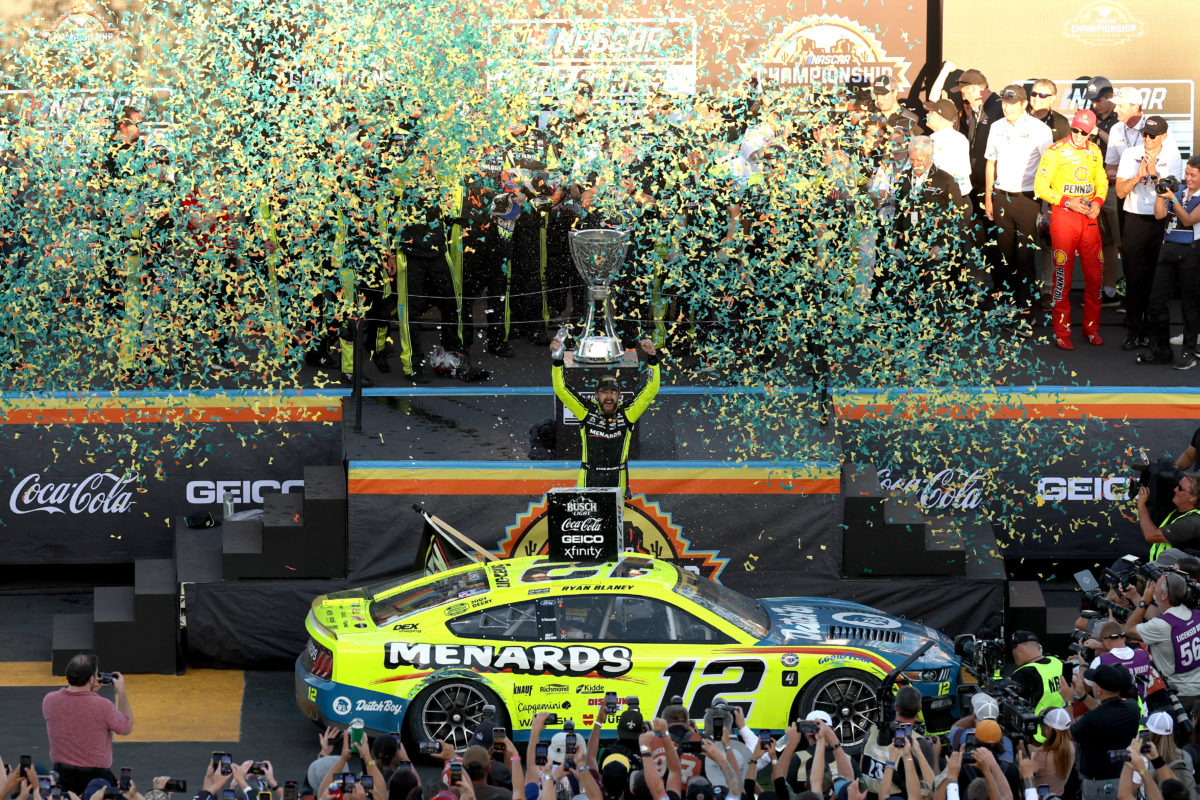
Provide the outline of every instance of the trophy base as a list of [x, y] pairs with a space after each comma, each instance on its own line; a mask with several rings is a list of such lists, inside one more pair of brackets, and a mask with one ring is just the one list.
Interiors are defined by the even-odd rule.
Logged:
[[625, 351], [619, 339], [612, 337], [604, 337], [595, 336], [580, 338], [574, 353], [574, 361], [581, 364], [615, 364], [621, 362]]

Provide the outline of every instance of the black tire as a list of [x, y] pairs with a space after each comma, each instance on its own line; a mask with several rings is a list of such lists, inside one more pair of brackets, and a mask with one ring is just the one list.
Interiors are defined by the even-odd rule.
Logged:
[[793, 718], [803, 718], [813, 710], [822, 710], [829, 714], [833, 722], [833, 727], [841, 742], [848, 751], [858, 751], [865, 742], [868, 729], [875, 720], [878, 712], [877, 694], [881, 681], [870, 674], [857, 669], [843, 668], [821, 674], [808, 683], [798, 697]]
[[415, 747], [421, 741], [440, 740], [447, 741], [459, 752], [465, 750], [471, 737], [482, 718], [483, 706], [490, 704], [496, 708], [495, 725], [508, 727], [506, 709], [491, 690], [479, 682], [467, 679], [450, 679], [427, 687], [415, 699], [406, 713], [405, 726]]

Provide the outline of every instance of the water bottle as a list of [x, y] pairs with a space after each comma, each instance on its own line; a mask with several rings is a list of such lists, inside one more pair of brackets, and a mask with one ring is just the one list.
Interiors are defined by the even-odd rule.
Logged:
[[226, 491], [223, 495], [223, 518], [226, 519], [230, 518], [234, 513], [234, 502], [232, 492]]

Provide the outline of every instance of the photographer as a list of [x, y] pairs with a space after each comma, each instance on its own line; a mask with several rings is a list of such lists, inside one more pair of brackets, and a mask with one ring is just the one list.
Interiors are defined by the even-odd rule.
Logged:
[[1186, 472], [1177, 485], [1173, 497], [1174, 509], [1166, 516], [1161, 525], [1156, 525], [1149, 508], [1150, 489], [1145, 486], [1139, 488], [1137, 497], [1138, 519], [1145, 541], [1151, 544], [1150, 559], [1155, 561], [1164, 550], [1170, 548], [1193, 549], [1200, 548], [1200, 500], [1200, 474]]
[[[67, 665], [65, 673], [69, 686], [45, 695], [42, 706], [50, 749], [50, 757], [59, 776], [59, 785], [66, 791], [81, 792], [93, 778], [103, 778], [116, 785], [116, 779], [111, 771], [113, 734], [127, 735], [132, 731], [133, 717], [123, 675], [116, 673], [102, 675], [98, 670], [97, 657], [91, 654], [77, 654]], [[115, 692], [115, 704], [99, 696], [102, 686], [111, 684]]]
[[[1131, 615], [1125, 626], [1126, 634], [1147, 644], [1156, 667], [1169, 687], [1177, 694], [1183, 707], [1189, 711], [1200, 697], [1200, 641], [1200, 612], [1193, 608], [1195, 602], [1187, 580], [1180, 573], [1168, 572], [1148, 587], [1142, 601]], [[1164, 610], [1160, 616], [1143, 622], [1146, 607], [1153, 602]]]
[[1194, 245], [1200, 234], [1200, 157], [1194, 156], [1188, 160], [1184, 170], [1185, 187], [1181, 198], [1176, 195], [1180, 188], [1177, 182], [1164, 178], [1156, 184], [1155, 219], [1167, 219], [1167, 228], [1153, 278], [1148, 310], [1153, 338], [1152, 347], [1153, 351], [1170, 353], [1170, 320], [1168, 302], [1174, 290], [1179, 289], [1183, 322], [1183, 342], [1179, 358], [1175, 360], [1174, 368], [1182, 371], [1197, 366], [1196, 343], [1200, 333], [1200, 253]]
[[1164, 800], [1160, 790], [1155, 776], [1151, 775], [1149, 761], [1140, 753], [1141, 745], [1140, 739], [1136, 739], [1127, 748], [1128, 759], [1124, 761], [1118, 787], [1117, 796], [1118, 800], [1137, 800], [1141, 796], [1134, 784], [1142, 786], [1145, 791], [1145, 800]]
[[1110, 760], [1109, 751], [1122, 749], [1137, 733], [1140, 716], [1136, 701], [1122, 699], [1122, 694], [1131, 689], [1132, 677], [1124, 667], [1117, 665], [1102, 665], [1084, 672], [1084, 679], [1091, 684], [1091, 690], [1100, 703], [1076, 720], [1069, 731], [1079, 750], [1079, 769], [1082, 780], [1082, 800], [1101, 800], [1115, 793], [1121, 774], [1121, 767]]
[[793, 793], [811, 791], [821, 794], [823, 787], [823, 776], [832, 764], [832, 776], [845, 780], [854, 776], [853, 767], [838, 738], [830, 726], [831, 719], [825, 711], [816, 710], [809, 713], [804, 720], [793, 724], [785, 733], [789, 746], [794, 735], [797, 740], [793, 749], [794, 755], [787, 759], [779, 758], [775, 772], [786, 775], [787, 785]]
[[[373, 759], [365, 736], [355, 747], [368, 775], [372, 776], [374, 784], [373, 800], [387, 800], [388, 795], [387, 784]], [[322, 779], [317, 791], [317, 798], [323, 798], [328, 796], [329, 787], [333, 780], [333, 776], [344, 772], [347, 764], [352, 755], [351, 734], [348, 728], [342, 735], [342, 750], [338, 760]], [[243, 775], [239, 775], [253, 762], [246, 762], [246, 764], [233, 766], [235, 779], [244, 787], [247, 785]], [[362, 786], [360, 782], [356, 782], [354, 792], [356, 797]], [[443, 753], [450, 746], [443, 744]]]
[[[935, 761], [932, 742], [917, 730], [922, 704], [922, 697], [919, 690], [911, 686], [903, 686], [896, 693], [894, 703], [894, 719], [882, 727], [874, 723], [869, 727], [860, 759], [860, 771], [870, 791], [878, 793], [889, 763], [895, 768], [895, 754], [892, 749], [897, 739], [902, 735], [920, 748], [926, 761], [932, 765]], [[897, 793], [905, 794], [906, 773], [895, 774], [892, 779], [898, 787]]]
[[[1165, 688], [1165, 684], [1160, 675], [1153, 665], [1149, 655], [1140, 642], [1136, 642], [1131, 646], [1121, 625], [1113, 620], [1102, 622], [1098, 632], [1099, 639], [1089, 639], [1084, 643], [1087, 647], [1100, 651], [1090, 665], [1091, 670], [1103, 664], [1118, 664], [1125, 667], [1133, 677], [1136, 690], [1144, 708], [1147, 697]], [[1084, 699], [1090, 709], [1099, 703], [1090, 695]]]
[[1049, 708], [1065, 706], [1068, 700], [1061, 680], [1064, 673], [1064, 663], [1056, 657], [1043, 655], [1042, 647], [1035, 634], [1029, 631], [1018, 630], [1013, 633], [1011, 640], [1013, 661], [1017, 665], [1011, 677], [1020, 687], [1019, 695], [1031, 704], [1035, 713], [1040, 713]]
[[1017, 766], [1011, 761], [1001, 761], [1003, 733], [999, 723], [994, 720], [982, 720], [975, 729], [973, 750], [968, 742], [969, 755], [965, 756], [959, 781], [961, 787], [965, 792], [973, 779], [982, 777], [995, 784], [1002, 796], [1006, 793], [1010, 797], [1020, 797], [1021, 779]]
[[[972, 713], [954, 723], [949, 734], [949, 743], [951, 748], [956, 750], [968, 742], [975, 731], [977, 725], [984, 720], [998, 720], [999, 714], [999, 705], [993, 697], [985, 693], [978, 692], [971, 696]], [[1013, 745], [1011, 739], [1006, 735], [1001, 738], [1002, 749], [998, 756], [1000, 760], [1010, 762], [1015, 761]]]

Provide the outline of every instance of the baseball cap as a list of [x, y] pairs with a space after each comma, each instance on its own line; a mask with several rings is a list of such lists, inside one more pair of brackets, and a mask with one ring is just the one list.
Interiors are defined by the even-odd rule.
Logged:
[[687, 800], [712, 800], [713, 796], [713, 786], [708, 780], [700, 776], [696, 776], [691, 779], [688, 784], [686, 796]]
[[1107, 691], [1119, 693], [1124, 691], [1132, 684], [1131, 676], [1127, 669], [1122, 666], [1113, 664], [1103, 664], [1098, 667], [1084, 671], [1084, 678], [1088, 681]]
[[1045, 714], [1042, 721], [1046, 726], [1058, 731], [1067, 730], [1071, 725], [1071, 718], [1069, 713], [1064, 708], [1056, 707], [1048, 710]]
[[469, 745], [477, 745], [483, 748], [491, 748], [493, 744], [494, 730], [496, 726], [494, 722], [486, 721], [479, 723], [469, 741]]
[[987, 744], [994, 744], [1000, 742], [1004, 736], [998, 723], [993, 719], [986, 719], [979, 722], [974, 730], [975, 739], [980, 742]]
[[1112, 92], [1113, 88], [1112, 84], [1106, 77], [1100, 76], [1095, 76], [1090, 79], [1086, 86], [1084, 91], [1086, 99], [1093, 102], [1097, 100], [1105, 92]]
[[485, 777], [490, 768], [490, 757], [489, 752], [479, 745], [470, 745], [463, 753], [463, 767], [472, 780], [479, 780]]
[[1018, 630], [1013, 632], [1011, 639], [1011, 645], [1014, 646], [1030, 642], [1039, 642], [1039, 640], [1035, 633], [1025, 630]]
[[1146, 728], [1152, 733], [1158, 735], [1169, 735], [1173, 733], [1174, 721], [1169, 713], [1162, 711], [1151, 713], [1146, 722]]
[[553, 764], [562, 763], [566, 761], [566, 751], [567, 733], [561, 731], [553, 735], [549, 744], [547, 752], [548, 761]]
[[1071, 128], [1079, 130], [1089, 134], [1095, 129], [1096, 123], [1096, 116], [1094, 112], [1089, 109], [1079, 109], [1073, 116], [1071, 122]]
[[832, 728], [833, 725], [831, 717], [828, 713], [822, 710], [812, 710], [805, 718], [806, 721], [821, 721], [827, 726]]
[[880, 95], [889, 93], [897, 88], [890, 75], [885, 74], [879, 76], [872, 85], [872, 90], [873, 94]]
[[1028, 96], [1024, 87], [1018, 84], [1009, 84], [999, 93], [1001, 98], [1002, 102], [1012, 103], [1017, 102], [1024, 103], [1028, 101]]
[[607, 389], [619, 392], [619, 384], [615, 376], [610, 375], [606, 375], [599, 378], [595, 385], [595, 391], [598, 392]]
[[606, 757], [601, 772], [601, 783], [610, 797], [621, 797], [629, 783], [629, 757], [619, 753], [614, 753]]
[[941, 99], [925, 106], [929, 111], [937, 114], [944, 119], [948, 121], [954, 121], [958, 116], [958, 112], [953, 101], [946, 99]]
[[87, 785], [82, 795], [80, 795], [81, 800], [89, 800], [95, 794], [109, 788], [112, 788], [112, 784], [106, 779], [102, 778], [93, 778]]
[[956, 88], [968, 85], [987, 86], [987, 80], [983, 74], [977, 69], [968, 69], [962, 73], [956, 85]]
[[985, 693], [978, 693], [972, 696], [972, 706], [973, 712], [978, 720], [991, 719], [997, 719], [999, 712], [998, 702], [992, 697]]
[[1141, 94], [1135, 89], [1131, 87], [1123, 87], [1115, 92], [1112, 99], [1114, 103], [1122, 104], [1130, 104], [1140, 106], [1143, 102]]
[[623, 741], [632, 742], [636, 745], [639, 737], [642, 731], [643, 718], [639, 710], [631, 709], [627, 709], [620, 717], [618, 723], [618, 739]]
[[1168, 129], [1168, 125], [1165, 119], [1159, 115], [1154, 115], [1147, 118], [1142, 130], [1143, 135], [1159, 136], [1166, 133]]

